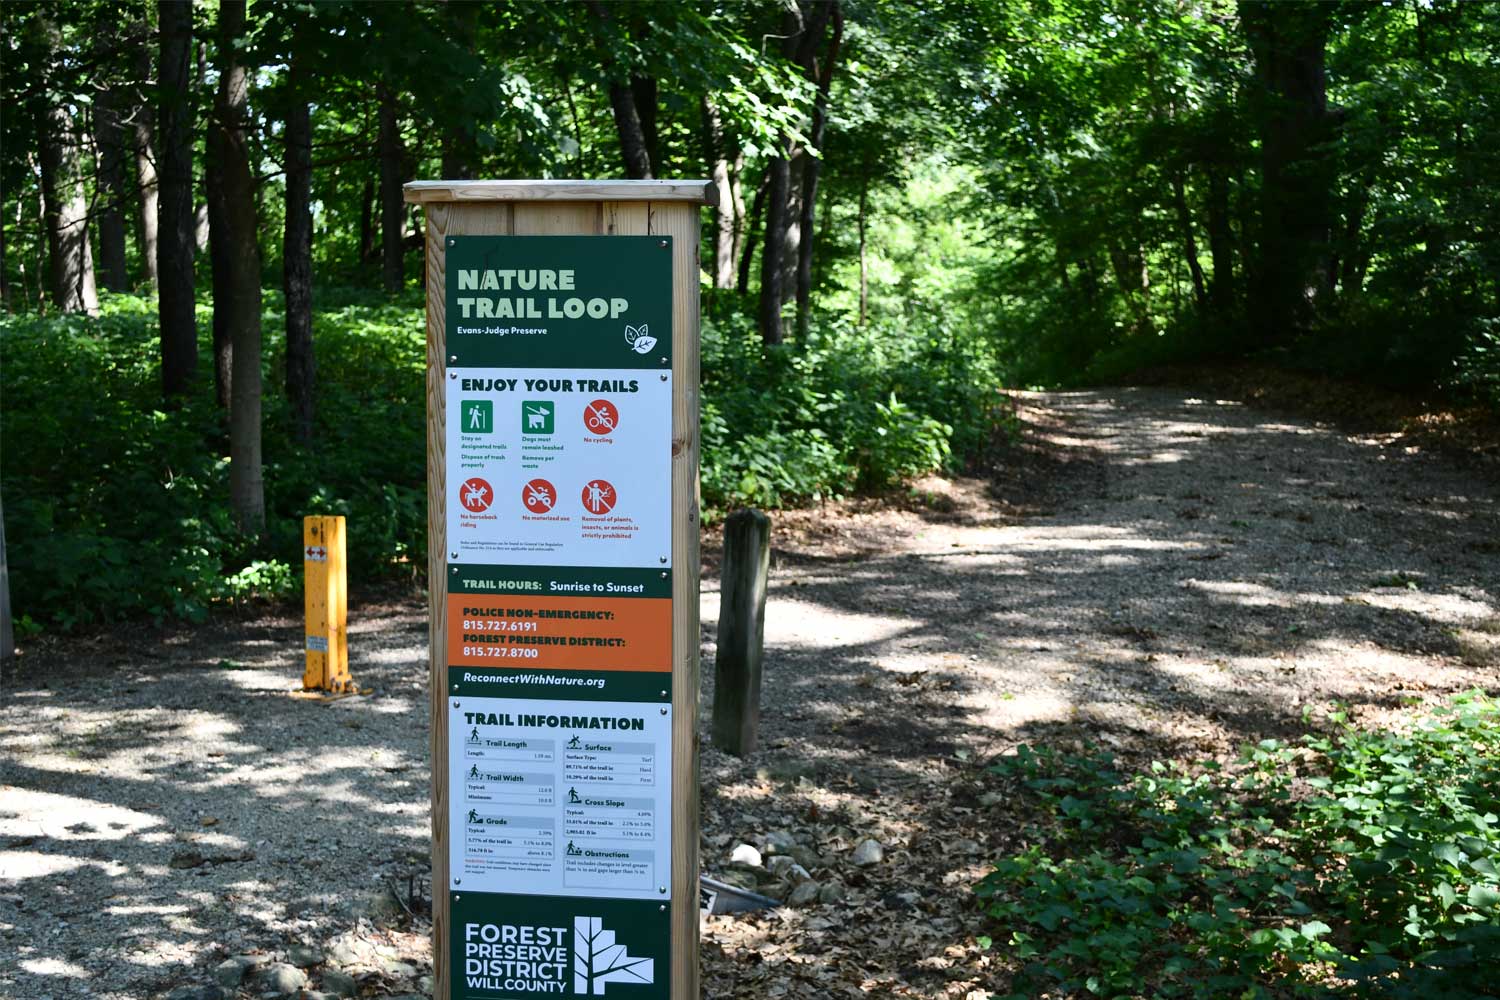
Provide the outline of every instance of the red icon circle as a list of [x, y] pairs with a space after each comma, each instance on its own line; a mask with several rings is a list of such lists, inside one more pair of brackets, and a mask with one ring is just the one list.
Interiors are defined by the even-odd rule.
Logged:
[[600, 479], [596, 479], [588, 482], [582, 491], [581, 496], [584, 507], [593, 514], [600, 515], [607, 513], [612, 509], [618, 498], [614, 487], [607, 481]]
[[612, 403], [603, 399], [597, 399], [587, 404], [583, 415], [586, 431], [590, 434], [607, 437], [617, 429], [619, 421], [618, 408]]
[[460, 488], [460, 501], [463, 507], [470, 512], [481, 513], [488, 509], [493, 501], [493, 491], [490, 484], [485, 479], [474, 477], [465, 481]]
[[555, 487], [547, 480], [538, 478], [530, 481], [523, 487], [522, 498], [524, 504], [528, 510], [534, 513], [547, 513], [553, 510], [556, 502], [557, 494]]

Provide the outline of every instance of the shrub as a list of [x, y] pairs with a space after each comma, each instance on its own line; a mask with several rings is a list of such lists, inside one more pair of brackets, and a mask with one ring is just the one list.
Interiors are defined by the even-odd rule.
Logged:
[[988, 911], [1008, 930], [1004, 943], [1021, 965], [1012, 987], [1015, 998], [1053, 989], [1076, 995], [1190, 997], [1474, 997], [1491, 994], [1500, 941], [1500, 705], [1474, 692], [1407, 732], [1365, 732], [1346, 725], [1336, 738], [1309, 738], [1299, 748], [1269, 740], [1247, 751], [1238, 768], [1225, 772], [1205, 763], [1195, 773], [1158, 763], [1146, 774], [1125, 775], [1104, 755], [1071, 755], [1027, 746], [993, 770], [1023, 786], [1043, 817], [1030, 848], [1002, 860], [976, 888]]

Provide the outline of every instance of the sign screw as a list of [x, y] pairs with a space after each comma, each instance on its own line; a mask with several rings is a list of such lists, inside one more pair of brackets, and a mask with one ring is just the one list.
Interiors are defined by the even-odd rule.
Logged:
[[666, 571], [662, 571], [660, 577], [664, 579], [668, 577], [668, 573]]
[[659, 907], [659, 912], [666, 912], [667, 908], [665, 904], [661, 904]]
[[[456, 709], [460, 707], [460, 702], [456, 700], [453, 703], [453, 707]], [[457, 686], [455, 684], [455, 689]]]
[[659, 894], [666, 894], [667, 890], [666, 886], [659, 886]]
[[450, 371], [449, 375], [450, 379], [456, 379], [457, 377], [456, 373]]
[[659, 248], [666, 248], [669, 246], [669, 242], [664, 239], [659, 241]]
[[458, 568], [457, 566], [453, 566], [452, 568], [451, 566], [451, 572], [456, 574], [458, 572]]
[[666, 382], [668, 379], [668, 375], [664, 372], [660, 377], [661, 382]]
[[660, 714], [664, 716], [668, 714], [668, 709], [664, 707], [660, 709]]
[[457, 355], [449, 355], [449, 363], [457, 363], [458, 359]]
[[451, 247], [456, 245], [456, 240], [452, 238], [448, 238], [447, 245]]
[[455, 692], [459, 690], [459, 685], [455, 683], [455, 684], [452, 685], [453, 689]]
[[660, 696], [665, 698], [668, 694], [668, 690], [661, 690], [660, 692]]
[[450, 558], [457, 559], [459, 554], [455, 550], [450, 553]]
[[667, 364], [669, 360], [667, 357], [663, 357], [659, 359], [661, 364]]
[[668, 560], [666, 556], [662, 556], [659, 560], [661, 564], [666, 564]]

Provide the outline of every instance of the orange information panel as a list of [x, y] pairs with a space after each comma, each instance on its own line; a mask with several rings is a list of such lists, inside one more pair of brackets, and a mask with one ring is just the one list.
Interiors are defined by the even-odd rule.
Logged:
[[671, 598], [560, 597], [518, 594], [449, 593], [447, 600], [448, 657], [450, 666], [615, 671], [671, 671]]

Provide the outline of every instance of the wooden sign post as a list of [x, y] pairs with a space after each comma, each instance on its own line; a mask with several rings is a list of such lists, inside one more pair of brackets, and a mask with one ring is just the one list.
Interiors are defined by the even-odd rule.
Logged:
[[709, 181], [528, 182], [408, 183], [405, 197], [426, 211], [427, 370], [434, 957], [437, 1000], [527, 1000], [539, 996], [697, 1000], [697, 857], [699, 208], [714, 198]]

